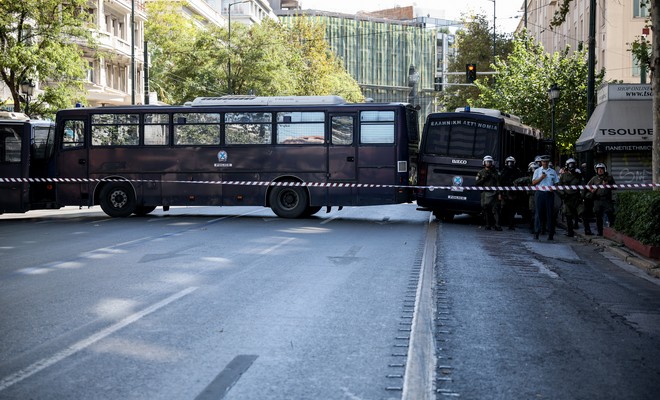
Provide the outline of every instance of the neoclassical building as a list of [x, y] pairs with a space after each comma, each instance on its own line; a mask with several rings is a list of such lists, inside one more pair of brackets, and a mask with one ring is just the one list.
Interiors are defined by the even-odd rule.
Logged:
[[[640, 68], [629, 49], [629, 44], [644, 34], [649, 42], [652, 38], [644, 28], [650, 11], [641, 6], [641, 0], [598, 0], [596, 8], [596, 69], [606, 68], [605, 80], [610, 81], [616, 80], [626, 83], [641, 83]], [[563, 1], [559, 0], [524, 0], [521, 8], [526, 14], [527, 31], [542, 44], [547, 52], [562, 51], [567, 45], [576, 50], [581, 43], [585, 46], [588, 45], [590, 0], [572, 0], [565, 22], [561, 26], [551, 29], [550, 23]], [[523, 16], [517, 29], [518, 32], [525, 28], [525, 19]]]

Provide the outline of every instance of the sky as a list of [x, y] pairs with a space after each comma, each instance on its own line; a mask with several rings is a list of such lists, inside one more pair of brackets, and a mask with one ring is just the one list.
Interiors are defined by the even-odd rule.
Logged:
[[484, 14], [491, 25], [493, 14], [493, 1], [495, 1], [496, 21], [497, 30], [503, 33], [510, 33], [514, 31], [520, 19], [514, 17], [523, 15], [519, 12], [525, 0], [301, 0], [302, 9], [312, 9], [353, 14], [359, 11], [370, 11], [391, 8], [398, 6], [413, 6], [424, 9], [431, 17], [460, 20], [462, 13], [474, 12]]

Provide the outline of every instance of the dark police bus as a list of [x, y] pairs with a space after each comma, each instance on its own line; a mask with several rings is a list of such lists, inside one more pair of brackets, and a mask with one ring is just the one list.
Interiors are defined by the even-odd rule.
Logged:
[[148, 214], [158, 206], [232, 206], [269, 206], [279, 217], [294, 218], [312, 215], [324, 207], [337, 207], [404, 203], [414, 201], [411, 185], [414, 181], [419, 140], [417, 110], [406, 103], [370, 103], [350, 104], [336, 96], [308, 96], [270, 97], [232, 96], [212, 98], [199, 98], [183, 106], [163, 106], [151, 105], [69, 109], [57, 112], [54, 150], [46, 177], [54, 178], [55, 186], [53, 201], [56, 208], [67, 205], [86, 206], [100, 205], [105, 213], [114, 217]]
[[0, 214], [15, 212], [22, 213], [32, 209], [56, 208], [55, 201], [54, 186], [48, 183], [40, 182], [28, 182], [29, 177], [48, 177], [49, 160], [53, 157], [55, 124], [51, 121], [32, 120], [25, 114], [20, 113], [0, 111], [0, 179], [0, 203]]
[[[542, 144], [540, 131], [521, 123], [520, 118], [495, 110], [474, 108], [470, 110], [428, 114], [421, 138], [418, 167], [418, 185], [427, 187], [416, 189], [417, 204], [424, 209], [431, 210], [438, 219], [450, 220], [457, 214], [466, 213], [475, 215], [481, 213], [480, 192], [476, 190], [464, 190], [465, 187], [475, 186], [476, 175], [482, 167], [482, 158], [487, 155], [494, 157], [498, 170], [502, 166], [506, 157], [512, 156], [516, 159], [518, 167], [523, 171], [539, 152]], [[442, 185], [445, 189], [433, 188]]]

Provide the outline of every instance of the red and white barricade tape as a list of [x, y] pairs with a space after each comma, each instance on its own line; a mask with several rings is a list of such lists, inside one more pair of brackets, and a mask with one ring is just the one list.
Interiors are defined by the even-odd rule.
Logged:
[[256, 181], [203, 181], [181, 180], [130, 180], [114, 178], [105, 178], [101, 179], [91, 178], [6, 178], [0, 177], [0, 183], [90, 183], [128, 181], [138, 183], [157, 183], [164, 184], [168, 183], [187, 184], [235, 185], [241, 186], [316, 187], [339, 188], [403, 188], [437, 190], [464, 191], [530, 191], [585, 190], [605, 188], [610, 189], [640, 189], [660, 187], [660, 184], [624, 184], [590, 185], [522, 186], [431, 186], [406, 185], [372, 184], [329, 182], [292, 182], [288, 181], [280, 182]]

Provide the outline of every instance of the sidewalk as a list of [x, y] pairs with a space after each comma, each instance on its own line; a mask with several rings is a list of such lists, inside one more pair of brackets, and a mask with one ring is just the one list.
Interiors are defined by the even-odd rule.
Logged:
[[[660, 260], [646, 258], [620, 243], [601, 236], [589, 236], [585, 235], [580, 223], [580, 229], [575, 230], [575, 236], [577, 240], [590, 243], [603, 248], [627, 263], [636, 267], [644, 271], [651, 276], [660, 279]], [[565, 230], [566, 228], [564, 221], [559, 221], [558, 226]]]

